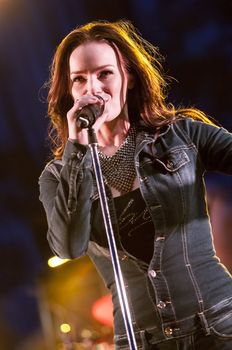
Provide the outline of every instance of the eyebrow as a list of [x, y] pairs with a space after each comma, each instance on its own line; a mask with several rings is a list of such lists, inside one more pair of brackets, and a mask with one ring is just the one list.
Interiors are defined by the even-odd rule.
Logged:
[[[95, 69], [93, 70], [96, 71], [106, 68], [111, 68], [109, 67], [114, 68], [116, 67], [114, 65], [106, 64], [108, 65], [103, 65], [98, 67]], [[70, 75], [75, 74], [82, 74], [86, 71], [84, 70], [79, 70], [81, 71], [76, 71], [70, 72]]]

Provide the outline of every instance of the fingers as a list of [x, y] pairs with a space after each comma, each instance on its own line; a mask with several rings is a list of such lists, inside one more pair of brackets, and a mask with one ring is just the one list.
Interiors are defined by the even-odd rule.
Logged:
[[76, 98], [72, 107], [68, 112], [67, 115], [68, 128], [69, 134], [69, 138], [80, 140], [82, 140], [81, 144], [82, 142], [83, 144], [83, 136], [82, 138], [83, 131], [84, 130], [79, 127], [78, 128], [77, 117], [77, 112], [79, 111], [86, 106], [92, 104], [98, 104], [104, 108], [104, 106], [105, 102], [103, 98], [99, 96], [89, 95], [87, 94], [80, 97], [81, 98]]
[[76, 99], [74, 103], [74, 106], [78, 109], [76, 110], [80, 110], [84, 107], [90, 104], [100, 103], [99, 102], [99, 98], [93, 95], [85, 95], [81, 97]]

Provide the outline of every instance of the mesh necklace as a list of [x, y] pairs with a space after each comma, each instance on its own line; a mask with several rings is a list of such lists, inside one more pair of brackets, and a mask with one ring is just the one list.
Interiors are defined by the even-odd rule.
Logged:
[[135, 148], [136, 134], [136, 130], [135, 126], [131, 126], [127, 135], [123, 143], [113, 156], [108, 156], [103, 153], [99, 150], [99, 155], [101, 166], [102, 172], [107, 184], [112, 187], [118, 190], [121, 194], [128, 192], [132, 190], [133, 185], [136, 175], [134, 159]]

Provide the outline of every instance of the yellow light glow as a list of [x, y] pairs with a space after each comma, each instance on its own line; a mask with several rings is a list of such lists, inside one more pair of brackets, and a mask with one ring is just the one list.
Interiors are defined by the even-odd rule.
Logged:
[[65, 323], [64, 323], [60, 325], [60, 331], [63, 333], [69, 333], [71, 330], [71, 326], [69, 324]]
[[62, 259], [56, 256], [51, 257], [48, 261], [48, 263], [49, 267], [50, 267], [54, 268], [63, 264], [67, 262], [68, 261], [70, 260], [68, 259]]

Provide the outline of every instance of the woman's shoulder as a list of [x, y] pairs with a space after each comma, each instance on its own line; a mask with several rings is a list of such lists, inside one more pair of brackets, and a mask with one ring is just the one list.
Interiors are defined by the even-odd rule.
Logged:
[[191, 117], [185, 116], [180, 116], [180, 117], [176, 119], [176, 120], [172, 125], [175, 130], [175, 128], [179, 128], [181, 129], [185, 132], [189, 134], [192, 134], [192, 132], [200, 132], [198, 133], [204, 132], [207, 130], [218, 129], [221, 127], [217, 125], [216, 124], [216, 123], [209, 121], [205, 121], [200, 119], [196, 119]]
[[49, 175], [53, 175], [55, 178], [59, 180], [60, 176], [60, 172], [63, 166], [63, 162], [62, 159], [57, 159], [53, 158], [55, 159], [50, 160], [45, 166], [40, 176], [40, 179], [44, 177]]

